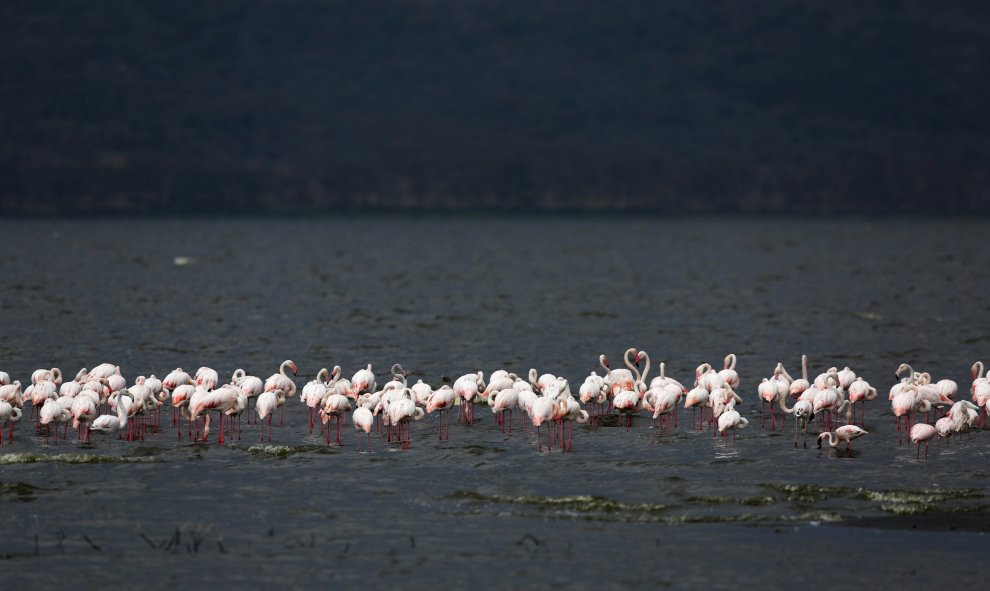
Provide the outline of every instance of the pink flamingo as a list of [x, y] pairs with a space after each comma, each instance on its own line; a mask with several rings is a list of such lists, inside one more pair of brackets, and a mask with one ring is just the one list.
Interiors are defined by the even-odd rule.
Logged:
[[739, 376], [736, 370], [736, 363], [737, 359], [735, 353], [729, 353], [724, 359], [724, 369], [718, 372], [718, 376], [726, 383], [730, 385], [733, 389], [737, 389], [739, 385]]
[[280, 390], [266, 391], [259, 395], [256, 400], [255, 409], [260, 427], [261, 441], [264, 442], [264, 420], [268, 418], [269, 441], [272, 441], [272, 417], [278, 405], [277, 403], [279, 398], [284, 398], [284, 392]]
[[[445, 385], [432, 394], [426, 408], [426, 413], [431, 414], [435, 411], [439, 411], [440, 422], [440, 427], [438, 433], [438, 440], [442, 439], [449, 440], [449, 411], [454, 405], [455, 397], [453, 389]], [[444, 435], [444, 418], [446, 416], [446, 432]]]
[[356, 409], [352, 416], [352, 423], [354, 427], [358, 432], [358, 443], [357, 450], [361, 451], [361, 430], [367, 435], [368, 450], [371, 451], [371, 439], [370, 432], [374, 422], [374, 418], [371, 412], [368, 408], [361, 406]]
[[828, 438], [830, 447], [834, 448], [837, 447], [841, 441], [845, 441], [847, 454], [851, 449], [851, 442], [859, 437], [869, 432], [856, 425], [845, 425], [838, 428], [833, 432], [826, 431], [819, 434], [818, 441], [818, 447], [821, 448], [823, 439]]
[[926, 423], [917, 423], [910, 429], [910, 440], [912, 444], [918, 444], [916, 459], [920, 459], [920, 445], [924, 442], [926, 449], [926, 461], [928, 458], [929, 444], [931, 439], [937, 434], [937, 428]]
[[284, 405], [285, 399], [295, 396], [297, 389], [295, 382], [287, 376], [286, 369], [291, 368], [293, 376], [297, 375], [298, 368], [292, 360], [284, 360], [279, 368], [279, 372], [270, 376], [266, 381], [265, 386], [265, 391], [272, 391], [281, 390], [284, 394], [278, 398], [278, 406], [282, 409], [280, 412], [280, 426], [284, 424]]

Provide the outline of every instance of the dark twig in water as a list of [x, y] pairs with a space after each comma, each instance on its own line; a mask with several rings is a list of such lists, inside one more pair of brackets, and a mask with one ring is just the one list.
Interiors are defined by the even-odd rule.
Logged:
[[101, 551], [102, 549], [101, 547], [97, 545], [85, 534], [83, 534], [82, 537], [91, 547], [92, 548], [97, 551]]
[[415, 549], [416, 545], [414, 534], [409, 536], [410, 542], [410, 547], [413, 549]]
[[153, 541], [145, 534], [143, 532], [139, 532], [139, 536], [148, 543], [151, 548], [153, 549], [157, 549], [157, 548]]
[[527, 532], [517, 543], [517, 545], [524, 546], [527, 540], [531, 541], [537, 546], [541, 545], [540, 540], [533, 535]]
[[166, 551], [175, 551], [180, 546], [180, 542], [181, 536], [180, 530], [177, 526], [173, 535], [167, 542], [162, 544], [165, 546], [163, 546]]
[[60, 552], [64, 552], [63, 542], [66, 538], [66, 535], [62, 529], [58, 529], [56, 532], [56, 536], [57, 540], [56, 549]]
[[346, 543], [341, 553], [342, 555], [346, 555], [349, 551], [351, 545], [350, 543]]
[[226, 553], [225, 548], [222, 542], [223, 541], [219, 539], [218, 538], [217, 543], [220, 553], [224, 554]]

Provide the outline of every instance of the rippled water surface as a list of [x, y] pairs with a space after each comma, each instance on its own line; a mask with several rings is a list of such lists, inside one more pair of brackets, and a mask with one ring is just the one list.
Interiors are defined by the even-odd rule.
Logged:
[[[654, 588], [661, 585], [727, 588], [756, 583], [777, 588], [803, 583], [929, 586], [950, 571], [956, 584], [981, 582], [990, 521], [990, 441], [982, 431], [931, 449], [929, 462], [915, 460], [915, 450], [899, 446], [885, 394], [901, 361], [957, 381], [968, 397], [969, 367], [990, 345], [987, 221], [890, 222], [713, 219], [359, 218], [347, 220], [225, 220], [1, 221], [0, 226], [0, 369], [26, 382], [34, 368], [56, 365], [69, 373], [111, 360], [129, 377], [208, 364], [227, 376], [236, 366], [265, 378], [287, 357], [298, 362], [300, 387], [321, 367], [341, 364], [349, 374], [370, 361], [381, 379], [394, 361], [434, 385], [472, 370], [537, 370], [568, 376], [575, 390], [603, 352], [617, 360], [628, 345], [646, 350], [674, 376], [688, 383], [697, 364], [737, 352], [749, 429], [740, 432], [735, 449], [689, 426], [689, 414], [671, 434], [660, 434], [644, 416], [628, 431], [611, 423], [597, 430], [575, 427], [573, 453], [537, 451], [535, 434], [521, 426], [504, 435], [484, 412], [476, 426], [451, 425], [450, 441], [437, 441], [435, 416], [415, 424], [411, 449], [402, 452], [375, 435], [373, 453], [357, 453], [349, 425], [343, 447], [329, 447], [307, 428], [305, 407], [292, 400], [272, 444], [260, 444], [255, 424], [224, 448], [178, 439], [169, 422], [143, 442], [123, 442], [96, 435], [92, 444], [44, 442], [25, 421], [0, 451], [0, 555], [19, 582], [36, 585], [70, 577], [89, 588], [110, 586], [173, 587], [196, 582], [227, 589], [267, 583], [293, 588], [361, 584], [422, 588], [440, 581], [449, 586]], [[792, 446], [793, 431], [762, 431], [755, 387], [779, 360], [796, 373], [802, 351], [810, 356], [813, 372], [848, 364], [883, 393], [866, 408], [867, 436], [855, 441], [853, 454]]]

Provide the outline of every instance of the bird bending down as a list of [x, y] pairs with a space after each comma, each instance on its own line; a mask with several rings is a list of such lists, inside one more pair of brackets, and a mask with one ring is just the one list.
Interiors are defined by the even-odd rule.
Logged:
[[823, 439], [828, 438], [830, 447], [836, 448], [842, 440], [846, 442], [846, 451], [851, 450], [851, 441], [863, 435], [868, 434], [867, 431], [855, 425], [845, 425], [838, 428], [833, 432], [822, 432], [818, 438], [818, 447], [821, 448]]

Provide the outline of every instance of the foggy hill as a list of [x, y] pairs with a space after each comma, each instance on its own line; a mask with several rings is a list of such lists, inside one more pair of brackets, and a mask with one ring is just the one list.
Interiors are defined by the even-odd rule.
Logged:
[[985, 113], [990, 95], [990, 3], [704, 1], [700, 2], [535, 1], [247, 2], [217, 1], [121, 2], [3, 2], [0, 9], [0, 211], [30, 213], [197, 211], [336, 211], [342, 208], [583, 210], [873, 212], [990, 212], [990, 122]]

